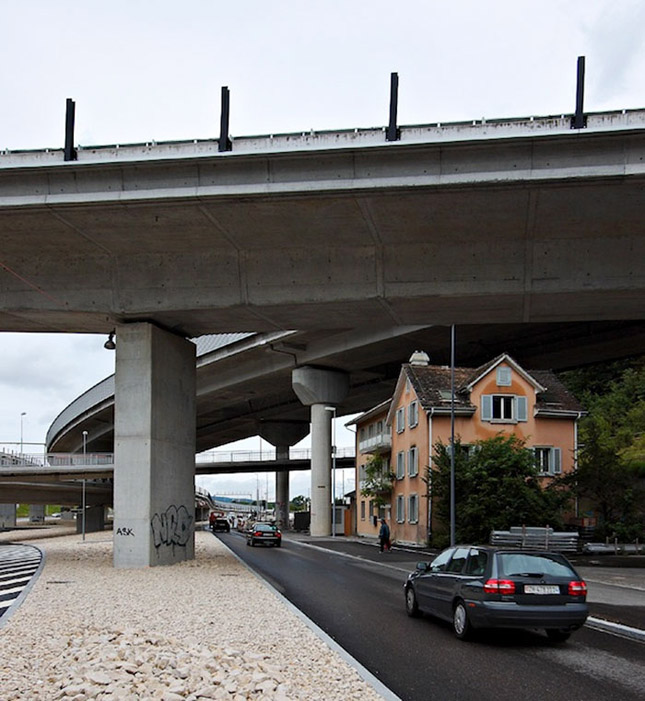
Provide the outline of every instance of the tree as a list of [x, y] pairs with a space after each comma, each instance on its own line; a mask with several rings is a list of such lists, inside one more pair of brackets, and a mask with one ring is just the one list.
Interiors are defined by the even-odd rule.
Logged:
[[[462, 542], [481, 543], [489, 542], [491, 530], [506, 530], [515, 525], [561, 527], [561, 512], [569, 498], [565, 490], [557, 487], [541, 488], [532, 451], [527, 449], [524, 441], [512, 435], [499, 434], [493, 438], [476, 442], [472, 450], [467, 451], [458, 438], [455, 443], [455, 523], [457, 540]], [[439, 441], [435, 444], [434, 463], [437, 469], [427, 468], [425, 479], [429, 486], [435, 512], [446, 530], [450, 520], [450, 447]]]
[[295, 512], [296, 511], [307, 511], [309, 508], [309, 500], [306, 496], [298, 495], [291, 500], [290, 505], [290, 510]]
[[371, 455], [364, 468], [365, 472], [365, 478], [361, 492], [362, 495], [371, 499], [378, 509], [389, 503], [391, 493], [395, 475], [388, 470], [386, 465], [381, 456], [377, 455]]
[[577, 391], [589, 414], [580, 422], [578, 466], [575, 474], [565, 476], [560, 480], [583, 502], [583, 510], [590, 509], [598, 514], [597, 537], [618, 536], [622, 541], [645, 537], [645, 436], [642, 429], [645, 424], [645, 357], [564, 373], [562, 378], [569, 388]]

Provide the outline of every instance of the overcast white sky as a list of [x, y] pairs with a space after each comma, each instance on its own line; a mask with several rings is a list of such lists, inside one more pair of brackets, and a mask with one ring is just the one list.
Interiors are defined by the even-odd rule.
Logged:
[[[0, 149], [34, 149], [63, 146], [65, 99], [76, 100], [76, 144], [91, 145], [218, 137], [220, 90], [224, 84], [231, 90], [231, 134], [236, 136], [387, 125], [390, 76], [391, 71], [399, 72], [399, 124], [570, 113], [575, 109], [576, 57], [586, 55], [585, 110], [594, 111], [645, 107], [645, 3], [641, 0], [400, 0], [396, 3], [379, 0], [237, 0], [233, 3], [216, 0], [0, 0], [0, 74], [2, 78], [2, 117], [0, 121]], [[0, 449], [20, 442], [22, 411], [23, 442], [42, 443], [51, 420], [74, 398], [113, 371], [114, 354], [103, 349], [104, 337], [4, 334], [0, 334]], [[219, 478], [204, 485], [212, 491], [256, 491], [256, 476], [249, 478]], [[292, 475], [292, 494], [307, 492], [307, 476]], [[339, 431], [339, 444], [350, 440]]]

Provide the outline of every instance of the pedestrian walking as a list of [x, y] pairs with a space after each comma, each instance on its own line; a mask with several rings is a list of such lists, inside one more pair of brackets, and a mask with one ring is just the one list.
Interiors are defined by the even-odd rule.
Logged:
[[390, 549], [390, 530], [384, 518], [380, 519], [381, 524], [379, 532], [379, 547], [380, 553]]

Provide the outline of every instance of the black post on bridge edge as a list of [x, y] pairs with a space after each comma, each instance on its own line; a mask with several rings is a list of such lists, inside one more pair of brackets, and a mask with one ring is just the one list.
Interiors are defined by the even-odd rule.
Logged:
[[220, 130], [220, 136], [218, 142], [218, 151], [221, 152], [232, 151], [232, 143], [230, 139], [229, 132], [230, 95], [228, 87], [224, 86], [221, 89], [221, 107]]
[[64, 154], [64, 161], [73, 161], [77, 160], [77, 151], [74, 147], [75, 106], [75, 102], [71, 99], [67, 97], [66, 104], [65, 137]]
[[398, 73], [391, 73], [390, 94], [389, 123], [386, 133], [386, 141], [396, 141], [400, 140], [400, 130], [397, 126], [398, 91]]
[[576, 108], [574, 116], [571, 119], [571, 129], [579, 129], [586, 128], [587, 124], [587, 118], [584, 114], [584, 109], [583, 105], [584, 101], [585, 56], [579, 56], [577, 62], [577, 78], [576, 101]]

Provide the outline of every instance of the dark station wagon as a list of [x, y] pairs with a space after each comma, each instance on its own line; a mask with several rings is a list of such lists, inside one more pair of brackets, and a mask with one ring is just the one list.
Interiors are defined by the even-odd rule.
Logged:
[[407, 615], [414, 617], [424, 612], [451, 622], [456, 636], [461, 639], [467, 639], [475, 628], [543, 628], [552, 642], [562, 642], [583, 625], [588, 615], [586, 600], [587, 586], [563, 554], [543, 551], [511, 550], [482, 546], [463, 545], [446, 549], [430, 562], [419, 562], [415, 571], [410, 574], [404, 586]]
[[247, 545], [253, 546], [257, 544], [270, 545], [280, 547], [282, 534], [280, 530], [274, 525], [266, 523], [254, 523], [246, 532], [246, 541]]

